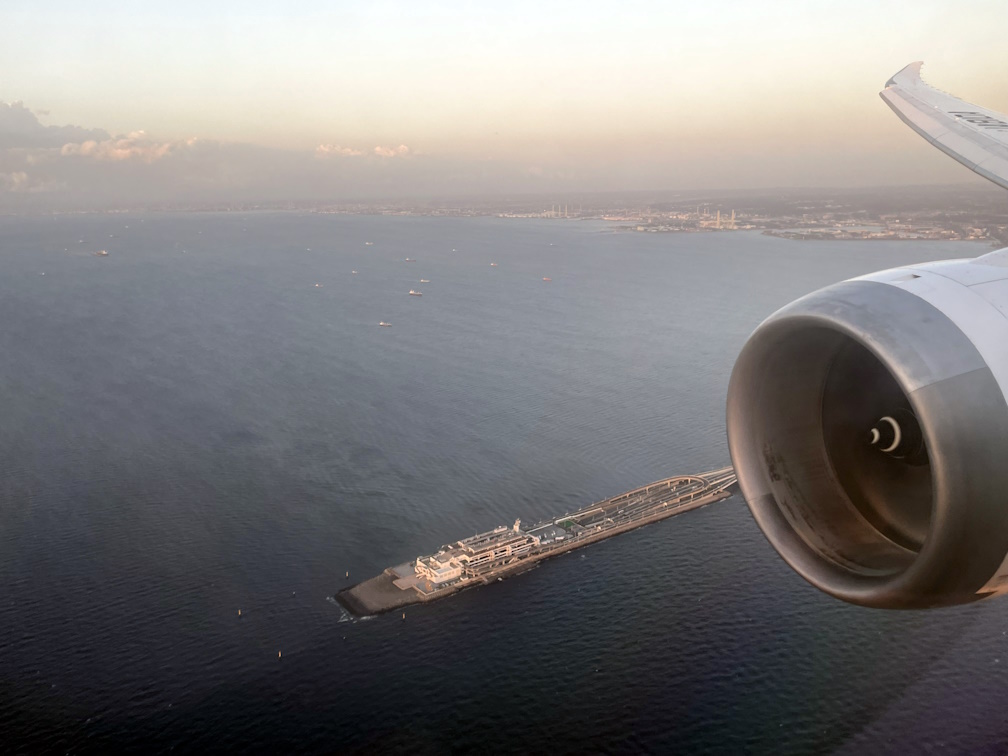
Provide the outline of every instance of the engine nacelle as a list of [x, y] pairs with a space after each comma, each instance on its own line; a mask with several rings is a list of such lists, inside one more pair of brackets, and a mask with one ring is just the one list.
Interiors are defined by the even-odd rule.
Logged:
[[1008, 591], [1008, 248], [973, 260], [940, 262], [885, 271], [827, 287], [786, 306], [763, 322], [746, 343], [733, 370], [727, 400], [727, 427], [730, 452], [742, 492], [760, 528], [787, 563], [813, 585], [843, 600], [872, 607], [917, 608], [964, 603]]

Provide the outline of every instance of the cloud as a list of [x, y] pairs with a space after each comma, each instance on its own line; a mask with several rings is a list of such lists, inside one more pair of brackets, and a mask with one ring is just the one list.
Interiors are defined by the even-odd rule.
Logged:
[[398, 147], [390, 147], [376, 146], [373, 151], [373, 154], [377, 156], [386, 158], [401, 157], [409, 157], [412, 153], [410, 148], [402, 143]]
[[341, 146], [336, 144], [320, 144], [315, 151], [315, 156], [318, 158], [343, 157], [356, 157], [364, 155], [363, 151], [348, 147]]
[[28, 174], [22, 171], [7, 173], [0, 173], [0, 187], [8, 191], [14, 192], [21, 191], [26, 191], [28, 187]]
[[88, 140], [105, 140], [109, 138], [109, 133], [101, 129], [86, 129], [75, 125], [55, 126], [44, 126], [39, 120], [37, 114], [28, 108], [20, 100], [10, 103], [0, 102], [0, 149], [19, 148], [58, 147], [68, 142], [80, 142]]
[[409, 157], [415, 154], [407, 145], [401, 144], [397, 147], [377, 145], [368, 153], [355, 148], [342, 146], [337, 144], [320, 144], [315, 150], [315, 158], [347, 157], [359, 157], [367, 155], [383, 158]]
[[26, 171], [15, 171], [6, 173], [0, 173], [0, 190], [12, 193], [22, 193], [36, 194], [65, 188], [65, 184], [59, 181], [49, 180], [43, 180], [30, 176]]
[[19, 103], [0, 104], [0, 208], [90, 208], [233, 202], [268, 202], [293, 198], [337, 201], [409, 196], [424, 197], [454, 192], [460, 195], [483, 191], [489, 186], [508, 191], [529, 187], [553, 189], [562, 179], [562, 165], [543, 162], [539, 176], [523, 174], [522, 162], [504, 159], [475, 161], [462, 155], [428, 154], [395, 142], [347, 145], [334, 142], [318, 143], [314, 149], [300, 150], [269, 148], [252, 144], [205, 139], [173, 140], [140, 131], [112, 136], [106, 130], [71, 126], [51, 127], [40, 124], [38, 114]]
[[147, 163], [152, 163], [166, 157], [179, 150], [191, 147], [196, 143], [196, 139], [191, 139], [172, 142], [160, 142], [152, 140], [141, 130], [125, 136], [119, 136], [99, 141], [91, 140], [78, 143], [70, 142], [63, 145], [60, 151], [61, 156], [88, 158], [101, 161], [118, 161], [135, 160]]

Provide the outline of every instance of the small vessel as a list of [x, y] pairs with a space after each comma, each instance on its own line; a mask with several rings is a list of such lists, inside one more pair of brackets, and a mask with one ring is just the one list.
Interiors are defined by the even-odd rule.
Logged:
[[373, 246], [373, 242], [369, 241], [366, 241], [365, 244], [365, 246]]
[[542, 281], [543, 280], [545, 282], [550, 282], [553, 280], [549, 277], [543, 277]]
[[95, 256], [97, 256], [104, 257], [109, 255], [108, 251], [104, 249], [94, 252]]
[[428, 283], [431, 281], [428, 279], [420, 279], [420, 283]]
[[[379, 321], [379, 326], [384, 327], [391, 327], [391, 323], [383, 321]], [[348, 578], [349, 577], [349, 573], [347, 571], [346, 577]]]
[[356, 275], [359, 272], [356, 270], [352, 270], [352, 274]]
[[422, 296], [422, 292], [415, 290], [411, 289], [409, 292], [409, 295], [414, 296]]
[[416, 260], [412, 258], [407, 258], [409, 257], [405, 258], [405, 262], [415, 262]]
[[498, 265], [499, 264], [495, 262], [491, 262], [490, 265], [492, 267], [497, 267]]
[[322, 288], [322, 284], [318, 283], [316, 283], [315, 286], [317, 288]]

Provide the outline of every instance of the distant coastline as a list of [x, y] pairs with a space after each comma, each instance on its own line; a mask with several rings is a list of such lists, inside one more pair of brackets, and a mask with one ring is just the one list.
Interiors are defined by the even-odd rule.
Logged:
[[1008, 215], [1001, 192], [990, 187], [950, 186], [837, 189], [778, 189], [735, 191], [625, 192], [546, 196], [491, 197], [458, 199], [318, 200], [249, 200], [148, 203], [131, 206], [58, 208], [20, 197], [0, 206], [0, 217], [107, 215], [154, 213], [243, 214], [276, 213], [377, 216], [524, 219], [538, 219], [548, 222], [594, 221], [608, 223], [615, 232], [662, 233], [756, 231], [791, 240], [902, 240], [985, 241], [998, 246], [1008, 244]]

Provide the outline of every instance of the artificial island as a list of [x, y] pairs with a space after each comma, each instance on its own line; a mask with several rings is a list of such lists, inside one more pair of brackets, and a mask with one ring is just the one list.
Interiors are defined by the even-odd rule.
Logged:
[[511, 527], [503, 526], [442, 546], [437, 552], [384, 570], [381, 574], [338, 592], [335, 599], [351, 613], [360, 616], [379, 614], [412, 604], [432, 601], [474, 586], [487, 584], [525, 570], [540, 561], [651, 523], [728, 498], [737, 484], [733, 468], [726, 467], [704, 473], [667, 478], [590, 505], [576, 511], [523, 528], [519, 519]]

